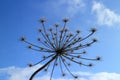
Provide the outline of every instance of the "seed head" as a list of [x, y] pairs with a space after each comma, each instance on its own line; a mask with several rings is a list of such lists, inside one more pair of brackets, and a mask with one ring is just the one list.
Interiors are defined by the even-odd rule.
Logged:
[[101, 60], [101, 57], [97, 57], [96, 60]]
[[40, 21], [42, 23], [44, 23], [46, 21], [45, 18], [41, 18]]
[[64, 23], [65, 21], [65, 23], [69, 21], [69, 19], [68, 18], [64, 18], [63, 21]]
[[92, 39], [93, 42], [97, 42], [97, 39], [93, 38], [95, 39]]
[[25, 37], [23, 35], [21, 38], [21, 41], [25, 41]]
[[95, 28], [91, 28], [91, 30], [89, 30], [93, 33], [97, 31], [96, 30]]
[[88, 66], [91, 67], [94, 65], [90, 63]]
[[30, 63], [27, 65], [30, 67], [34, 66]]

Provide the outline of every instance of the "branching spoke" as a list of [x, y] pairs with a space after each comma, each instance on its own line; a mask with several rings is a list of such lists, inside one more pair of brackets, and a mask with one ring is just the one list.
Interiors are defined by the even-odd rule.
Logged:
[[65, 37], [67, 32], [64, 30], [64, 32], [63, 36], [61, 40], [62, 43]]
[[76, 34], [76, 35], [72, 37], [66, 45], [65, 48], [70, 47], [68, 46], [72, 44], [71, 43], [75, 42], [73, 40], [80, 34]]
[[82, 45], [80, 45], [73, 47], [69, 49], [66, 49], [66, 51], [72, 50], [76, 50], [84, 48], [89, 47], [94, 43], [96, 43], [92, 41], [92, 42]]
[[[65, 67], [70, 74], [75, 78], [75, 76], [70, 70], [67, 66], [66, 61], [62, 61]], [[65, 59], [61, 56], [60, 57], [61, 59]]]
[[80, 42], [88, 38], [93, 35], [94, 32], [91, 32], [90, 34], [83, 38], [78, 41], [79, 42]]
[[57, 24], [55, 24], [56, 29], [54, 30], [56, 30], [55, 34], [56, 32], [55, 38], [56, 44], [56, 48], [58, 48], [58, 44], [59, 46], [58, 41], [58, 29], [57, 29], [59, 25]]
[[77, 39], [73, 39], [77, 41], [72, 41], [65, 47], [68, 48], [70, 46], [75, 45], [80, 43], [81, 42], [77, 42], [81, 39], [79, 38], [75, 38]]
[[[42, 31], [43, 30], [39, 31], [45, 40], [51, 45], [49, 41], [45, 35]], [[47, 44], [47, 43], [46, 42], [46, 44]]]
[[[48, 41], [51, 46], [55, 49], [54, 45], [52, 44], [52, 42], [50, 41], [49, 35], [47, 34], [45, 26], [44, 26], [44, 23], [42, 23], [42, 26], [44, 30], [44, 34], [41, 32], [44, 38]], [[46, 34], [44, 35], [44, 34]], [[45, 36], [46, 35], [46, 36]]]
[[[72, 55], [69, 54], [65, 56], [71, 56], [73, 58], [79, 58], [81, 56], [79, 55]], [[64, 53], [64, 55], [65, 55], [65, 54]]]
[[52, 54], [48, 56], [35, 64], [31, 65], [34, 66], [50, 58], [51, 57], [52, 57], [56, 54]]
[[46, 47], [51, 49], [52, 50], [54, 49], [52, 48], [51, 48], [49, 44], [45, 41], [46, 42], [41, 42], [43, 46], [44, 45]]
[[80, 59], [88, 60], [92, 61], [96, 61], [98, 59], [92, 59], [80, 57]]
[[70, 38], [72, 38], [73, 35], [71, 34], [69, 35], [67, 35], [64, 41], [63, 48], [67, 48], [65, 47], [68, 42], [69, 42]]
[[59, 46], [60, 46], [62, 38], [63, 38], [63, 34], [66, 26], [66, 22], [65, 21], [63, 29], [61, 31], [60, 38], [59, 43], [60, 41]]
[[44, 48], [39, 46], [38, 46], [27, 41], [23, 41], [26, 43], [30, 45], [40, 49], [40, 48]]
[[54, 51], [42, 49], [40, 50], [41, 49], [36, 49], [31, 47], [31, 49], [29, 46], [30, 49], [35, 51], [42, 52], [47, 52], [54, 53]]
[[45, 71], [48, 71], [48, 69], [50, 66], [50, 64], [47, 65], [49, 66], [45, 66], [48, 68], [45, 68]]
[[55, 49], [55, 48], [54, 39], [52, 44], [52, 42], [49, 37], [48, 35], [47, 37], [49, 41], [49, 42], [54, 49]]
[[[44, 25], [44, 23], [42, 23], [42, 28], [43, 26], [44, 33], [41, 32], [43, 36], [46, 40], [47, 41], [51, 44], [52, 44], [49, 38], [47, 35], [46, 29]], [[52, 45], [50, 46], [54, 47]], [[46, 36], [45, 37], [45, 35], [46, 35]]]
[[72, 52], [69, 54], [86, 54], [82, 52], [80, 53]]
[[61, 48], [64, 47], [65, 41], [67, 37], [66, 36], [66, 32], [67, 34], [66, 30], [61, 41]]
[[90, 66], [88, 65], [84, 64], [80, 62], [74, 60], [68, 57], [63, 55], [63, 57], [67, 58], [67, 59], [80, 65], [86, 66]]
[[56, 64], [58, 58], [56, 58], [54, 62], [51, 74], [50, 79], [51, 80], [52, 80], [53, 73], [55, 68], [55, 64]]
[[46, 29], [44, 23], [42, 23], [42, 25], [45, 35], [46, 33]]
[[85, 37], [81, 39], [76, 40], [78, 41], [72, 42], [68, 45], [77, 44], [78, 44], [78, 43], [83, 41], [93, 35], [94, 32], [91, 33]]
[[48, 43], [45, 44], [49, 44], [54, 50], [55, 48], [47, 35], [47, 33], [44, 34], [44, 32], [43, 34], [41, 30], [40, 34], [41, 33], [43, 37]]
[[59, 57], [60, 69], [62, 73], [62, 76], [65, 76], [65, 74], [62, 67], [62, 63], [60, 57]]
[[50, 31], [52, 36], [53, 44], [53, 45], [55, 48], [56, 49], [57, 44], [56, 44], [54, 35], [52, 31]]
[[61, 55], [64, 57], [69, 60], [78, 64], [79, 64], [79, 62], [74, 60], [69, 57], [65, 56], [67, 55]]

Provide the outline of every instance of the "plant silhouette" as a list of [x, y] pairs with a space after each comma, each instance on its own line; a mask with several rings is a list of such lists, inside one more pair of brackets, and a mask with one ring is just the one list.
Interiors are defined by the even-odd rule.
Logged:
[[[83, 60], [98, 61], [102, 59], [99, 56], [95, 58], [87, 58], [82, 56], [86, 54], [86, 51], [84, 50], [81, 52], [76, 52], [77, 50], [87, 48], [85, 47], [90, 47], [93, 43], [97, 42], [97, 39], [93, 38], [90, 42], [84, 43], [83, 42], [93, 35], [96, 31], [96, 29], [95, 28], [91, 28], [90, 31], [90, 33], [84, 37], [80, 37], [80, 30], [77, 30], [75, 34], [72, 34], [66, 27], [67, 22], [68, 24], [69, 19], [65, 18], [66, 19], [63, 19], [64, 26], [60, 30], [59, 24], [55, 24], [54, 27], [54, 28], [47, 29], [45, 25], [46, 20], [43, 17], [40, 21], [42, 25], [41, 29], [38, 30], [41, 35], [40, 38], [37, 39], [41, 45], [37, 45], [30, 42], [26, 40], [25, 36], [21, 37], [21, 41], [22, 41], [28, 44], [28, 48], [32, 50], [33, 50], [43, 53], [48, 53], [48, 54], [43, 56], [43, 59], [42, 59], [38, 62], [34, 64], [29, 64], [29, 67], [32, 67], [40, 63], [44, 62], [44, 65], [38, 69], [33, 73], [29, 79], [29, 80], [33, 80], [33, 79], [37, 73], [44, 69], [46, 71], [47, 71], [51, 63], [53, 63], [50, 76], [50, 80], [52, 80], [52, 75], [53, 77], [54, 70], [56, 66], [59, 66], [61, 74], [63, 77], [67, 75], [63, 69], [64, 68], [68, 71], [73, 78], [77, 79], [78, 77], [78, 76], [73, 74], [70, 69], [69, 66], [72, 64], [70, 62], [75, 63], [79, 65], [88, 66], [88, 67], [92, 67], [93, 65], [92, 63], [88, 64], [85, 64], [80, 61]], [[71, 61], [69, 62], [67, 61]]]

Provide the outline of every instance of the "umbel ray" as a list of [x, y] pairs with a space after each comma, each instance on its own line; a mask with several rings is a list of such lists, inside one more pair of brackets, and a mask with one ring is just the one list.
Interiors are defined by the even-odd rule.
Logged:
[[[63, 23], [64, 23], [63, 27], [59, 26], [60, 25], [56, 23], [53, 28], [46, 29], [48, 28], [45, 25], [46, 20], [43, 18], [39, 20], [42, 25], [42, 27], [38, 30], [40, 34], [40, 37], [37, 38], [37, 40], [40, 44], [41, 45], [35, 44], [33, 43], [28, 41], [24, 36], [21, 37], [21, 41], [27, 44], [29, 49], [40, 52], [41, 54], [48, 53], [47, 55], [44, 55], [42, 59], [38, 62], [34, 64], [29, 63], [29, 67], [32, 67], [37, 65], [43, 62], [44, 62], [43, 66], [39, 68], [33, 73], [29, 79], [29, 80], [33, 80], [36, 74], [42, 70], [48, 71], [49, 68], [51, 63], [52, 63], [51, 73], [50, 76], [50, 80], [52, 80], [52, 79], [56, 66], [59, 66], [60, 72], [63, 77], [66, 76], [66, 72], [63, 69], [65, 68], [73, 78], [77, 79], [78, 77], [78, 76], [72, 73], [69, 67], [70, 67], [71, 63], [69, 62], [76, 63], [74, 64], [85, 66], [92, 67], [93, 65], [92, 63], [86, 64], [83, 63], [82, 60], [95, 61], [99, 61], [102, 59], [99, 56], [95, 58], [89, 58], [83, 57], [86, 53], [86, 51], [82, 49], [89, 47], [94, 43], [97, 42], [97, 39], [93, 38], [90, 42], [84, 43], [82, 43], [91, 37], [96, 31], [96, 29], [95, 28], [91, 28], [89, 34], [83, 37], [80, 36], [81, 31], [79, 30], [76, 31], [75, 34], [71, 33], [67, 28], [66, 26], [69, 20], [70, 19], [66, 19], [68, 18], [63, 19]], [[75, 52], [79, 50], [83, 50], [82, 52]]]

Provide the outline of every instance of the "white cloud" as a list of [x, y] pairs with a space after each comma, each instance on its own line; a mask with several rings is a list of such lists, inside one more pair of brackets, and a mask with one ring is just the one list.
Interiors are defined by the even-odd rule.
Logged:
[[20, 68], [16, 67], [12, 66], [14, 67], [11, 67], [0, 69], [0, 75], [4, 74], [2, 73], [7, 74], [5, 75], [10, 77], [6, 80], [27, 80], [30, 76], [40, 65], [37, 66], [33, 68], [28, 67], [24, 68]]
[[[9, 77], [6, 79], [4, 78], [0, 78], [1, 80], [28, 80], [30, 76], [36, 69], [40, 67], [40, 65], [37, 66], [32, 68], [27, 67], [25, 68], [12, 67], [4, 68], [0, 69], [0, 77], [3, 75], [1, 74], [7, 74], [3, 76], [5, 77]], [[105, 72], [93, 73], [95, 74], [88, 72], [73, 72], [79, 76], [81, 77], [77, 80], [120, 80], [120, 74], [116, 73], [111, 73]], [[49, 79], [49, 74], [46, 74], [41, 77], [34, 78], [34, 80], [40, 80], [38, 79], [45, 80], [49, 80], [50, 78]], [[56, 78], [58, 79], [54, 78], [53, 80], [73, 80], [73, 78], [69, 78], [65, 77], [67, 78]]]
[[66, 4], [65, 3], [68, 5], [67, 9], [68, 15], [69, 13], [72, 17], [73, 16], [79, 12], [79, 10], [80, 12], [82, 8], [85, 7], [85, 2], [84, 4], [82, 0], [63, 0], [66, 1], [62, 4]]
[[58, 14], [62, 15], [63, 16], [72, 17], [76, 15], [78, 13], [82, 11], [85, 6], [85, 3], [81, 0], [53, 0], [53, 2], [50, 2], [48, 5], [52, 6], [47, 9], [50, 9], [57, 13]]
[[92, 12], [96, 14], [97, 18], [97, 21], [99, 25], [103, 25], [112, 26], [112, 25], [120, 23], [120, 15], [116, 13], [108, 8], [106, 8], [103, 4], [98, 2], [94, 2], [92, 8]]
[[93, 76], [90, 76], [89, 80], [120, 80], [120, 74], [114, 73], [100, 72], [102, 73], [98, 73], [91, 75]]

